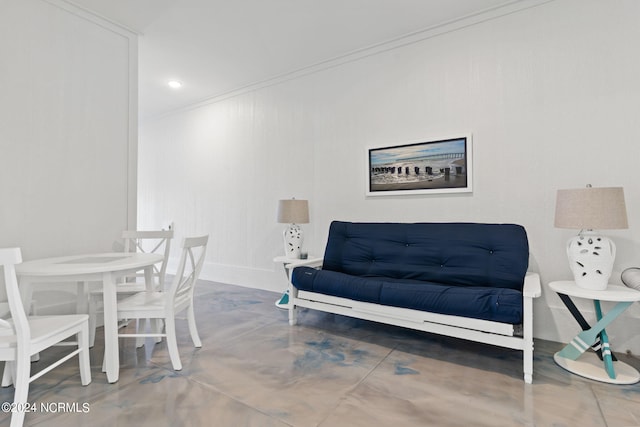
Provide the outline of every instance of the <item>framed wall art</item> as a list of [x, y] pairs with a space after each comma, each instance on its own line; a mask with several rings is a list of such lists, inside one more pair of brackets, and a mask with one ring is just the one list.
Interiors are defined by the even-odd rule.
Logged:
[[459, 193], [472, 191], [472, 142], [471, 133], [452, 137], [412, 142], [400, 145], [371, 148], [367, 149], [367, 196], [374, 196], [418, 194]]

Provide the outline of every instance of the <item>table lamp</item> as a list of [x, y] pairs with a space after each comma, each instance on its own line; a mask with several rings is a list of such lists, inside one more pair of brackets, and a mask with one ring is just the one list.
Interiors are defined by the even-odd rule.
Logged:
[[277, 219], [278, 223], [284, 223], [289, 224], [289, 228], [285, 229], [283, 234], [285, 255], [289, 258], [295, 259], [299, 259], [301, 255], [301, 250], [304, 237], [303, 232], [299, 224], [305, 224], [309, 222], [308, 200], [299, 200], [295, 199], [280, 200], [278, 204], [278, 210]]
[[615, 259], [616, 247], [612, 240], [594, 231], [596, 229], [627, 229], [628, 225], [623, 187], [594, 188], [589, 185], [585, 188], [558, 190], [557, 194], [555, 218], [555, 227], [561, 228], [580, 229], [578, 235], [568, 239], [566, 250], [570, 267], [573, 273], [576, 285], [581, 288], [595, 290], [603, 290], [607, 287]]

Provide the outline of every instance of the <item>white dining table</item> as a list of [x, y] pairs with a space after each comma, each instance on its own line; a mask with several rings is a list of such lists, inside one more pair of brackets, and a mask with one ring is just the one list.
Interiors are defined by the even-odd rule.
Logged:
[[23, 262], [15, 267], [19, 280], [19, 284], [24, 306], [29, 308], [32, 298], [33, 288], [37, 286], [54, 283], [73, 283], [77, 284], [79, 312], [88, 312], [88, 282], [101, 282], [103, 289], [104, 315], [105, 357], [104, 369], [109, 383], [117, 382], [119, 377], [119, 360], [116, 285], [117, 279], [144, 269], [146, 285], [150, 290], [152, 286], [153, 265], [163, 260], [163, 256], [159, 254], [137, 253], [98, 253], [41, 259]]

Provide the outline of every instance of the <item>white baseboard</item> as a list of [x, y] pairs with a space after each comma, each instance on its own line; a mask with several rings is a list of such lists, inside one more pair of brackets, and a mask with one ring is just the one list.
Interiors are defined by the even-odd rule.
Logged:
[[[221, 264], [217, 263], [205, 262], [200, 275], [201, 279], [222, 283], [246, 287], [270, 291], [280, 293], [285, 291], [288, 285], [288, 280], [281, 264], [274, 263], [273, 269], [254, 268]], [[174, 274], [178, 263], [178, 259], [170, 259], [167, 265], [167, 274]]]

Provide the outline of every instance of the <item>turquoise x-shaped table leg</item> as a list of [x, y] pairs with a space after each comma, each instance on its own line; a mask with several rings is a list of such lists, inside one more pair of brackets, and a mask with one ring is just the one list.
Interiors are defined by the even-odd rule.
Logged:
[[606, 370], [610, 378], [615, 378], [615, 374], [608, 339], [605, 328], [632, 304], [632, 302], [618, 302], [604, 317], [602, 314], [599, 300], [594, 300], [594, 303], [598, 320], [593, 327], [580, 333], [557, 354], [560, 356], [572, 360], [577, 360], [596, 340], [599, 334], [603, 348], [603, 358]]
[[[615, 379], [616, 376], [613, 365], [612, 353], [611, 352], [607, 333], [604, 328], [600, 333], [600, 340], [602, 347], [601, 351], [602, 355], [602, 359], [604, 363], [606, 371], [610, 378]], [[599, 300], [594, 300], [595, 311], [598, 320], [602, 319], [602, 312], [600, 302]]]

